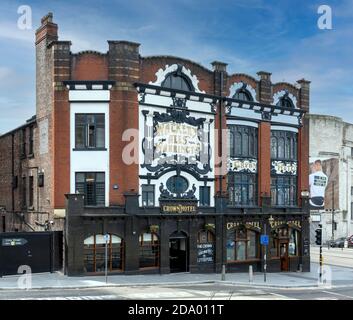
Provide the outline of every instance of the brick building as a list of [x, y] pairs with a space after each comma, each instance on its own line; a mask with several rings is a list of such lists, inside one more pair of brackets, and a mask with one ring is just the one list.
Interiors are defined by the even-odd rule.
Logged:
[[[30, 131], [33, 125], [34, 158], [22, 160], [15, 154], [15, 161], [28, 169], [12, 173], [11, 168], [9, 141], [20, 134], [21, 129], [0, 137], [1, 159], [1, 175], [5, 182], [1, 190], [0, 203], [9, 214], [20, 209], [10, 202], [18, 198], [32, 173], [35, 183], [44, 181], [43, 187], [33, 186], [33, 198], [39, 197], [35, 211], [48, 213], [56, 228], [64, 226], [66, 271], [69, 275], [103, 272], [105, 236], [108, 233], [109, 271], [119, 273], [220, 272], [223, 264], [231, 271], [247, 270], [251, 264], [256, 271], [264, 268], [264, 247], [260, 243], [260, 234], [269, 234], [267, 269], [271, 271], [309, 269], [309, 213], [307, 203], [308, 179], [308, 125], [304, 116], [309, 110], [309, 81], [301, 79], [295, 84], [271, 82], [271, 73], [259, 71], [256, 78], [245, 74], [228, 74], [226, 62], [213, 61], [211, 70], [187, 59], [170, 56], [141, 57], [138, 44], [126, 41], [108, 41], [108, 53], [89, 51], [72, 54], [70, 41], [58, 41], [58, 29], [50, 14], [45, 17], [36, 33], [37, 103], [36, 117], [24, 126]], [[11, 181], [17, 175], [19, 188], [12, 188]], [[23, 210], [24, 219], [29, 219], [30, 211]], [[28, 165], [39, 169], [29, 169], [24, 161], [32, 162]]]

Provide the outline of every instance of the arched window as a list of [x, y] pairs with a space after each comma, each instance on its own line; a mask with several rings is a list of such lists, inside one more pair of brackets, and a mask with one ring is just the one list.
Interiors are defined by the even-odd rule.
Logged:
[[[85, 272], [105, 272], [105, 248], [106, 242], [102, 234], [98, 234], [89, 237], [84, 240], [84, 264]], [[115, 235], [111, 234], [107, 243], [108, 247], [108, 271], [123, 271], [124, 249], [124, 243], [123, 239]]]
[[158, 236], [154, 233], [144, 233], [139, 235], [139, 267], [142, 268], [154, 268], [159, 267], [159, 241]]
[[294, 105], [292, 101], [288, 96], [286, 93], [284, 96], [280, 98], [277, 104], [277, 106], [288, 108], [294, 108]]
[[198, 233], [197, 247], [198, 251], [198, 255], [197, 262], [200, 263], [214, 263], [215, 247], [215, 237], [214, 233], [209, 230], [200, 230]]
[[161, 86], [166, 88], [182, 90], [187, 91], [194, 91], [194, 89], [189, 79], [180, 72], [175, 72], [168, 74], [165, 79], [162, 83]]
[[239, 228], [237, 229], [231, 229], [227, 231], [227, 262], [229, 263], [237, 261], [242, 261], [259, 259], [259, 233], [249, 229], [243, 228]]
[[248, 101], [253, 101], [252, 95], [251, 94], [248, 90], [240, 88], [236, 92], [233, 96], [234, 99], [236, 99]]

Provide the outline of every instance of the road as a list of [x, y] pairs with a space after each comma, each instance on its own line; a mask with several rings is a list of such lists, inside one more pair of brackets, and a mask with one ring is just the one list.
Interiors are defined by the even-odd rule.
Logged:
[[[344, 248], [343, 250], [340, 248], [332, 248], [328, 249], [327, 246], [323, 248], [323, 263], [327, 265], [332, 265], [353, 268], [353, 248]], [[311, 247], [311, 261], [314, 262], [318, 263], [319, 261], [319, 247], [313, 247], [315, 246]]]
[[[245, 284], [241, 285], [218, 283], [180, 285], [165, 285], [156, 283], [156, 285], [137, 286], [132, 284], [120, 287], [111, 287], [71, 289], [54, 289], [10, 290], [0, 290], [0, 299], [5, 300], [157, 300], [161, 299], [166, 300], [176, 300], [181, 303], [184, 300], [353, 300], [353, 249], [330, 249], [324, 248], [324, 265], [332, 265], [333, 279], [335, 284], [340, 286], [331, 288], [307, 287], [286, 288], [256, 287]], [[317, 276], [314, 269], [318, 266], [312, 266], [312, 273], [296, 273], [290, 274], [294, 281], [301, 278], [306, 279], [315, 279]], [[312, 262], [318, 261], [319, 252], [319, 248], [311, 247]]]
[[4, 291], [0, 291], [0, 299], [7, 300], [157, 300], [161, 299], [166, 300], [176, 300], [180, 301], [191, 300], [353, 300], [353, 287], [327, 289], [311, 288], [284, 289], [274, 288], [254, 288], [220, 284], [201, 284], [203, 285], [163, 286], [138, 286], [109, 288], [77, 289], [62, 289], [30, 290], [26, 291], [22, 290]]

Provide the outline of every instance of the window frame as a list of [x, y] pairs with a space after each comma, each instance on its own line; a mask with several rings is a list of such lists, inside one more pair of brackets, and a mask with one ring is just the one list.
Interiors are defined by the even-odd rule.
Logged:
[[[75, 190], [77, 193], [79, 189], [82, 189], [82, 185], [83, 184], [83, 186], [85, 206], [90, 207], [105, 207], [106, 191], [106, 176], [105, 172], [75, 172]], [[89, 175], [94, 175], [94, 196], [93, 198], [95, 199], [94, 203], [89, 203], [89, 198], [87, 192], [87, 176]], [[101, 203], [97, 203], [97, 187], [101, 187], [104, 191], [104, 201]], [[104, 182], [97, 182], [97, 175], [101, 173], [104, 177]], [[84, 182], [78, 182], [78, 175], [82, 175], [80, 174], [84, 175]], [[79, 188], [77, 185], [81, 185]], [[102, 187], [103, 184], [103, 189]]]
[[[298, 204], [298, 177], [290, 175], [271, 175], [271, 202], [272, 206], [277, 207], [296, 207]], [[283, 193], [284, 201], [280, 204], [278, 200], [281, 193]], [[283, 179], [283, 183], [278, 183], [279, 179]], [[288, 202], [286, 199], [286, 194], [288, 191]], [[273, 198], [273, 194], [276, 194], [275, 199]], [[287, 182], [284, 180], [288, 180]]]
[[[109, 236], [108, 249], [108, 272], [120, 272], [124, 271], [125, 259], [125, 242], [123, 238], [116, 234], [110, 234], [109, 232], [110, 238]], [[97, 271], [97, 252], [103, 249], [100, 246], [97, 250], [97, 236], [104, 236], [101, 234], [94, 234], [87, 237], [83, 240], [90, 239], [88, 238], [93, 237], [94, 241], [91, 247], [87, 248], [85, 243], [84, 248], [83, 254], [84, 258], [84, 267], [86, 270], [86, 258], [90, 252], [93, 257], [93, 267], [94, 271], [85, 271], [88, 273], [95, 274], [99, 274], [105, 271]], [[119, 249], [120, 259], [120, 268], [113, 268], [113, 263], [114, 249], [118, 249]], [[120, 244], [119, 248], [113, 248], [114, 243], [112, 241], [113, 236], [120, 238]]]
[[[80, 151], [92, 151], [106, 150], [106, 113], [75, 113], [75, 149], [73, 150]], [[90, 134], [89, 132], [90, 128], [89, 117], [94, 117], [94, 129], [95, 127], [94, 136], [94, 146], [90, 146]], [[98, 142], [97, 135], [97, 129], [103, 129], [103, 146], [97, 146]], [[82, 146], [78, 144], [78, 128], [83, 126], [83, 139]], [[78, 125], [78, 117], [84, 117], [83, 124]], [[97, 118], [98, 116], [102, 117], [103, 124], [97, 124]]]
[[21, 131], [21, 135], [20, 152], [20, 158], [22, 159], [26, 158], [27, 142], [27, 137], [26, 128], [23, 128]]
[[29, 184], [28, 191], [29, 189], [28, 206], [29, 208], [33, 208], [34, 204], [34, 178], [33, 176], [29, 176], [28, 183]]
[[[235, 99], [246, 101], [253, 101], [253, 99], [252, 95], [247, 89], [241, 88], [237, 90], [236, 91], [232, 98]], [[240, 95], [242, 95], [246, 97], [246, 99], [241, 99]]]
[[22, 209], [26, 210], [27, 208], [27, 178], [28, 177], [24, 176], [22, 178], [22, 190], [21, 194], [22, 193], [21, 197], [22, 199]]
[[[209, 186], [200, 186], [199, 189], [199, 206], [202, 207], [210, 207], [211, 199], [210, 195], [211, 193], [211, 187]], [[207, 189], [207, 193], [206, 191]]]
[[[236, 228], [227, 231], [226, 239], [226, 243], [230, 241], [234, 242], [234, 247], [232, 248], [233, 252], [232, 256], [234, 256], [235, 260], [228, 260], [228, 248], [226, 248], [226, 264], [239, 263], [246, 263], [250, 261], [261, 261], [260, 252], [260, 232], [249, 228]], [[242, 243], [245, 242], [245, 260], [237, 260], [237, 243]], [[249, 259], [249, 244], [251, 240], [250, 232], [254, 233], [255, 237], [255, 258], [251, 257]], [[245, 232], [245, 237], [239, 237], [238, 235], [240, 231]], [[232, 239], [229, 237], [228, 233], [233, 235]]]
[[[151, 184], [144, 184], [141, 186], [142, 194], [142, 206], [145, 207], [155, 207], [155, 185]], [[144, 205], [144, 195], [147, 194], [147, 205]], [[147, 187], [150, 187], [154, 190], [145, 190], [143, 189]], [[151, 196], [152, 200], [152, 204], [150, 206], [149, 202]]]
[[[229, 141], [228, 143], [229, 147], [229, 157], [234, 158], [249, 158], [258, 159], [258, 128], [250, 126], [233, 124], [228, 124], [227, 127], [229, 133], [228, 137]], [[245, 152], [243, 146], [245, 143], [245, 136], [248, 136], [247, 147], [247, 152]], [[237, 136], [240, 137], [240, 145], [238, 142]], [[236, 149], [240, 146], [240, 150]]]
[[[167, 188], [170, 193], [180, 195], [186, 192], [188, 189], [190, 185], [190, 184], [189, 180], [184, 177], [180, 175], [176, 175], [169, 177], [166, 182], [166, 186]], [[177, 190], [179, 182], [178, 184], [177, 180], [179, 180], [186, 184], [186, 189], [185, 187], [182, 191], [181, 189]]]
[[280, 98], [277, 104], [277, 106], [290, 109], [294, 109], [295, 107], [295, 106], [291, 98], [286, 94]]
[[[160, 266], [160, 240], [158, 234], [154, 232], [150, 232], [147, 231], [140, 233], [138, 241], [139, 241], [139, 269], [152, 269], [159, 268]], [[141, 259], [147, 255], [144, 254], [145, 252], [150, 253], [150, 257], [153, 257], [154, 261], [154, 265], [145, 266], [141, 266]], [[151, 241], [144, 242], [144, 236], [147, 235], [147, 234], [151, 236]]]
[[[298, 161], [298, 134], [297, 132], [282, 130], [271, 130], [271, 160], [292, 161]], [[279, 145], [280, 147], [279, 141], [283, 141], [283, 155], [282, 158], [279, 154]], [[273, 141], [276, 141], [276, 150], [274, 155]], [[289, 156], [286, 156], [286, 151], [289, 147]], [[289, 146], [288, 143], [288, 139], [289, 141]]]
[[[196, 90], [195, 89], [192, 83], [189, 78], [182, 73], [183, 72], [176, 70], [178, 71], [171, 72], [167, 74], [161, 84], [161, 87], [172, 89], [185, 91], [189, 91], [193, 92]], [[188, 89], [183, 89], [181, 84], [180, 88], [174, 87], [173, 87], [171, 78], [173, 77], [181, 79], [182, 82], [180, 83], [185, 83], [187, 88]], [[170, 85], [166, 83], [168, 81], [170, 81]]]
[[[248, 173], [228, 172], [227, 177], [227, 188], [229, 197], [229, 201], [228, 206], [231, 207], [256, 207], [258, 204], [258, 175], [253, 173]], [[240, 188], [240, 194], [241, 202], [235, 202], [236, 196], [236, 190]], [[251, 185], [253, 189], [253, 201], [250, 201], [250, 189]], [[245, 188], [247, 196], [244, 198], [243, 188]], [[236, 182], [238, 176], [240, 179], [240, 183]], [[253, 178], [253, 182], [249, 182], [250, 178]], [[246, 181], [244, 181], [244, 177], [246, 177]]]

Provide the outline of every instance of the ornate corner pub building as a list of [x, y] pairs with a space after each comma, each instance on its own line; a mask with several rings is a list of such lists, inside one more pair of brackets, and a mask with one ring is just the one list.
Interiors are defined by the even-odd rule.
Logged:
[[[309, 81], [302, 79], [293, 85], [288, 83], [271, 83], [271, 73], [261, 71], [254, 77], [244, 74], [228, 74], [226, 63], [214, 61], [210, 70], [190, 60], [171, 56], [156, 56], [142, 57], [139, 53], [139, 44], [126, 41], [108, 41], [109, 49], [107, 53], [88, 51], [72, 54], [69, 41], [58, 41], [57, 27], [50, 14], [42, 19], [42, 24], [36, 34], [37, 70], [37, 125], [44, 121], [49, 141], [50, 173], [45, 179], [51, 186], [52, 215], [65, 214], [65, 270], [68, 275], [104, 273], [104, 252], [107, 240], [109, 272], [129, 274], [187, 272], [220, 272], [225, 264], [227, 272], [247, 271], [251, 264], [255, 271], [263, 271], [265, 250], [267, 254], [267, 272], [306, 270], [310, 270], [309, 219], [306, 192], [308, 188], [308, 124], [304, 116], [309, 110]], [[261, 244], [261, 235], [269, 235], [268, 247]]]

